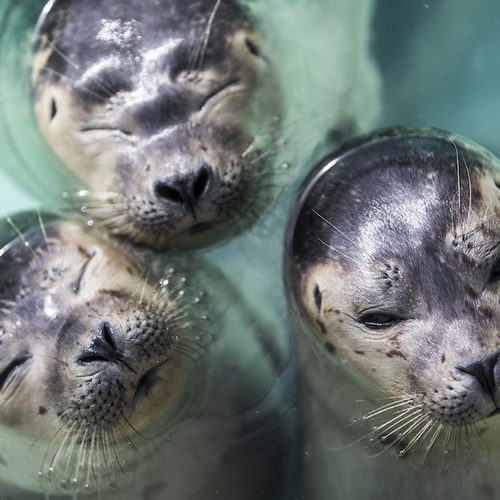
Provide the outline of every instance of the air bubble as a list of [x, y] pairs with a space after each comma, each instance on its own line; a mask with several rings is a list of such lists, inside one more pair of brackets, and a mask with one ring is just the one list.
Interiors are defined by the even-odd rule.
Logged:
[[91, 227], [94, 225], [94, 221], [92, 220], [88, 220], [87, 223], [88, 226]]

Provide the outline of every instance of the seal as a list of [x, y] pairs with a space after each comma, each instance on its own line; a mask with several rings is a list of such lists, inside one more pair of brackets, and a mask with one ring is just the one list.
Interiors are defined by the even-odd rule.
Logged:
[[75, 198], [89, 216], [115, 235], [156, 248], [176, 246], [202, 246], [234, 233], [253, 222], [264, 207], [272, 186], [271, 143], [276, 140], [276, 118], [280, 108], [277, 81], [271, 64], [262, 51], [260, 41], [249, 12], [234, 0], [118, 0], [110, 3], [93, 0], [58, 0], [49, 4], [39, 22], [34, 52], [32, 79], [35, 112], [39, 126], [49, 145], [86, 188]]
[[[195, 273], [194, 257], [190, 258], [190, 275], [183, 273], [181, 262], [166, 264], [127, 252], [102, 237], [100, 231], [49, 215], [24, 214], [11, 218], [2, 228], [0, 311], [0, 416], [1, 454], [0, 491], [10, 499], [51, 499], [88, 498], [160, 500], [167, 497], [194, 499], [219, 491], [222, 498], [254, 498], [259, 493], [272, 500], [283, 486], [286, 466], [280, 465], [271, 472], [268, 462], [286, 456], [290, 429], [270, 383], [277, 373], [273, 365], [260, 362], [259, 377], [248, 378], [250, 362], [254, 367], [259, 345], [250, 334], [246, 339], [249, 355], [238, 356], [233, 337], [225, 338], [222, 310], [191, 278], [210, 277], [211, 288], [223, 294], [224, 284], [216, 274]], [[233, 379], [228, 383], [225, 369], [230, 365]], [[226, 357], [234, 360], [235, 365], [223, 362]], [[226, 463], [227, 453], [232, 455], [231, 465]], [[241, 436], [242, 425], [250, 435]], [[238, 324], [244, 329], [245, 319]], [[278, 418], [280, 428], [273, 423]]]
[[301, 411], [306, 422], [304, 432], [308, 453], [304, 486], [306, 498], [444, 498], [467, 499], [481, 490], [488, 499], [498, 495], [500, 375], [500, 300], [499, 272], [500, 210], [500, 160], [473, 142], [442, 130], [396, 127], [359, 138], [319, 162], [297, 197], [288, 228], [286, 264], [290, 312], [302, 382]]

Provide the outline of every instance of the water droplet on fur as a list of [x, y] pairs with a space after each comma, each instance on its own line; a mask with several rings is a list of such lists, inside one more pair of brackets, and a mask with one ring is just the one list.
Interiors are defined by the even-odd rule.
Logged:
[[88, 220], [87, 223], [88, 226], [91, 227], [94, 225], [94, 221], [92, 220]]

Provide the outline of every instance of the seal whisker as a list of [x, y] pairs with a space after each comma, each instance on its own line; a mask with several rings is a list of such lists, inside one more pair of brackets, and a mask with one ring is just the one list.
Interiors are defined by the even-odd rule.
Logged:
[[29, 251], [37, 263], [41, 265], [41, 262], [39, 257], [37, 253], [33, 248], [30, 243], [25, 237], [21, 230], [18, 227], [13, 221], [10, 216], [5, 219], [8, 223], [13, 229], [17, 234], [23, 243], [25, 248]]
[[362, 420], [367, 420], [375, 418], [381, 414], [403, 406], [406, 406], [414, 402], [416, 396], [410, 396], [402, 397], [396, 396], [390, 399], [394, 400], [387, 404], [377, 408], [354, 420], [354, 424]]
[[[60, 50], [48, 37], [44, 37], [49, 48], [51, 49], [60, 57], [81, 75], [84, 75], [84, 71], [80, 67], [79, 65], [75, 63]], [[113, 94], [102, 79], [96, 80], [99, 86], [108, 96], [112, 96]], [[90, 91], [86, 85], [84, 85], [85, 90]]]
[[435, 427], [436, 428], [434, 433], [427, 444], [426, 449], [423, 456], [421, 461], [421, 465], [424, 466], [426, 463], [438, 439], [442, 432], [445, 427], [445, 425], [441, 423], [437, 423]]
[[377, 433], [377, 437], [382, 441], [388, 440], [393, 435], [397, 433], [408, 425], [415, 421], [415, 419], [421, 419], [421, 414], [420, 409], [414, 408], [407, 409], [396, 412], [396, 416], [373, 430]]
[[339, 229], [332, 223], [320, 214], [313, 208], [312, 211], [315, 214], [321, 219], [338, 232], [346, 239], [356, 247], [359, 246], [343, 232]]
[[186, 78], [190, 78], [194, 67], [197, 66], [194, 78], [196, 78], [203, 65], [209, 39], [215, 16], [222, 0], [216, 0], [215, 4], [213, 8], [201, 37], [189, 59], [186, 74]]
[[413, 436], [403, 449], [398, 452], [399, 456], [403, 456], [415, 445], [421, 440], [425, 439], [426, 435], [431, 431], [435, 424], [435, 422], [428, 416], [422, 415], [420, 420], [404, 433], [401, 435], [401, 439], [398, 440], [398, 443], [401, 443], [405, 437], [418, 428], [422, 424], [424, 424], [422, 428]]
[[333, 247], [327, 243], [322, 240], [317, 234], [316, 237], [316, 238], [324, 245], [331, 250], [338, 253], [344, 257], [352, 261], [357, 262], [355, 261], [357, 260], [352, 257]]

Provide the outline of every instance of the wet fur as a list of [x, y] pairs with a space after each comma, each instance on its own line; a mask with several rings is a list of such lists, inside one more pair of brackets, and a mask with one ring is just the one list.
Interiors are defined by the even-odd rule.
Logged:
[[[286, 415], [287, 409], [279, 395], [282, 384], [271, 385], [271, 381], [286, 369], [286, 359], [269, 360], [263, 349], [274, 344], [267, 331], [274, 331], [249, 309], [241, 308], [234, 290], [229, 291], [222, 276], [193, 257], [172, 259], [169, 264], [148, 254], [127, 253], [93, 229], [46, 215], [25, 214], [8, 219], [0, 229], [4, 246], [0, 253], [0, 273], [6, 286], [0, 289], [0, 436], [6, 447], [1, 449], [0, 490], [10, 498], [23, 500], [92, 498], [160, 500], [166, 497], [193, 499], [213, 492], [226, 499], [237, 497], [252, 500], [257, 494], [275, 500], [283, 486], [293, 442], [293, 423]], [[237, 319], [245, 348], [243, 354], [232, 330]], [[247, 377], [255, 368], [255, 359], [262, 359], [256, 377]]]
[[260, 44], [249, 14], [234, 2], [191, 1], [113, 2], [76, 2], [68, 0], [55, 3], [42, 24], [35, 52], [33, 83], [36, 114], [42, 131], [49, 143], [67, 166], [89, 189], [75, 203], [84, 205], [89, 216], [97, 220], [113, 233], [146, 245], [161, 248], [172, 246], [199, 246], [233, 233], [253, 222], [270, 194], [272, 171], [270, 164], [277, 123], [274, 118], [279, 112], [276, 81], [269, 60], [260, 51]]

